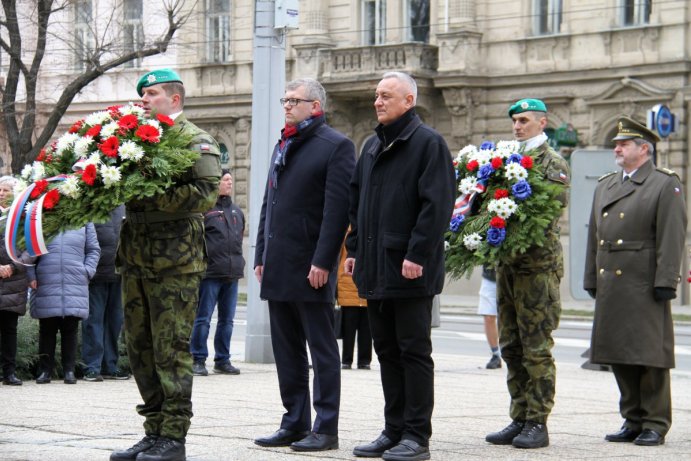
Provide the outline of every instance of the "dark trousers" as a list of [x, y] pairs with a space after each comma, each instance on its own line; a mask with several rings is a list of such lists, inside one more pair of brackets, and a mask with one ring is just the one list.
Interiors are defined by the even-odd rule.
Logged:
[[420, 298], [402, 299], [368, 300], [368, 311], [374, 347], [380, 363], [382, 384], [385, 401], [385, 428], [383, 433], [392, 440], [411, 439], [426, 447], [432, 434], [431, 419], [434, 403], [434, 363], [431, 356], [432, 351], [431, 332], [431, 313], [433, 296]]
[[88, 372], [112, 374], [116, 373], [119, 356], [118, 341], [123, 323], [123, 311], [121, 289], [121, 281], [112, 282], [94, 282], [89, 285], [89, 303], [90, 307], [89, 316], [82, 324], [82, 359]]
[[357, 333], [358, 357], [357, 365], [370, 365], [372, 357], [372, 339], [367, 311], [366, 307], [350, 306], [342, 306], [343, 349], [341, 363], [350, 365], [353, 363], [353, 359], [356, 335]]
[[52, 374], [55, 363], [55, 353], [58, 331], [60, 332], [61, 338], [61, 355], [63, 372], [74, 371], [76, 360], [78, 339], [79, 317], [67, 316], [65, 317], [52, 317], [43, 319], [39, 319], [39, 363], [41, 371]]
[[19, 314], [14, 312], [0, 311], [0, 358], [2, 365], [2, 369], [3, 377], [7, 377], [15, 372], [16, 366], [17, 338], [17, 329]]
[[672, 421], [670, 370], [666, 368], [661, 368], [632, 365], [613, 365], [612, 369], [620, 391], [620, 412], [625, 421], [624, 425], [634, 430], [650, 429], [664, 435], [669, 431]]
[[[334, 307], [332, 303], [268, 301], [269, 308], [272, 346], [275, 359], [282, 402], [286, 410], [280, 428], [297, 431], [308, 431], [311, 427], [314, 432], [332, 435], [338, 434], [341, 383], [340, 378], [340, 357], [334, 330]], [[312, 399], [316, 415], [313, 426], [311, 420], [309, 374], [306, 343], [309, 347], [314, 375]]]

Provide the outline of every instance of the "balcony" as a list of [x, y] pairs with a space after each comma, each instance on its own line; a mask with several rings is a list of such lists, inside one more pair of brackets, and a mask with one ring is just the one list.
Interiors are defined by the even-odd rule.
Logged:
[[328, 48], [319, 50], [320, 63], [319, 80], [329, 83], [342, 82], [377, 77], [388, 71], [400, 71], [408, 73], [416, 77], [431, 77], [436, 73], [438, 62], [438, 50], [436, 46], [422, 43], [404, 43], [400, 44], [344, 48]]

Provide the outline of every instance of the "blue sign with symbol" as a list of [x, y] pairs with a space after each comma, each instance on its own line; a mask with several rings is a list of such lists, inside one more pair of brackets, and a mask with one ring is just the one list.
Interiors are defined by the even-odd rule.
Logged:
[[660, 137], [665, 138], [669, 136], [674, 129], [674, 119], [672, 114], [669, 108], [665, 105], [660, 105], [657, 111], [655, 121], [655, 125]]

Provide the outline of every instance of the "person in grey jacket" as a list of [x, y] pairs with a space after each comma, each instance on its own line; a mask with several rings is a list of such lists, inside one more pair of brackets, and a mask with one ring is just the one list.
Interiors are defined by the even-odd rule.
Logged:
[[79, 320], [87, 318], [89, 313], [89, 280], [94, 276], [100, 256], [100, 250], [94, 225], [90, 223], [80, 229], [67, 231], [59, 235], [47, 245], [48, 253], [39, 257], [35, 266], [30, 266], [28, 272], [30, 283], [30, 313], [33, 318], [39, 319], [39, 363], [41, 372], [36, 380], [37, 384], [50, 383], [53, 370], [57, 331], [61, 332], [61, 350], [65, 384], [76, 384], [74, 371], [77, 349], [77, 339]]

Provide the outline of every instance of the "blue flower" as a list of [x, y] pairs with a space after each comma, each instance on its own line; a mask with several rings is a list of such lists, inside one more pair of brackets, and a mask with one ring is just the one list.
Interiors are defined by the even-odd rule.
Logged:
[[522, 155], [515, 153], [513, 154], [512, 154], [507, 158], [506, 163], [507, 165], [511, 163], [519, 163], [519, 165], [522, 158]]
[[532, 192], [531, 188], [529, 184], [526, 180], [521, 180], [512, 186], [512, 192], [515, 197], [519, 200], [524, 200], [531, 196]]
[[497, 246], [501, 244], [505, 240], [506, 236], [506, 228], [490, 228], [487, 233], [487, 237], [486, 239], [489, 244], [493, 246]]
[[495, 149], [495, 145], [493, 142], [489, 141], [484, 141], [480, 146], [480, 150], [493, 150]]
[[490, 176], [494, 173], [495, 170], [490, 163], [486, 163], [480, 167], [477, 174], [477, 178], [481, 180], [488, 180]]
[[458, 232], [459, 229], [465, 218], [465, 216], [463, 215], [455, 215], [451, 220], [449, 228], [453, 233]]
[[458, 170], [456, 168], [455, 172], [455, 176], [457, 181], [458, 181], [460, 174]]

